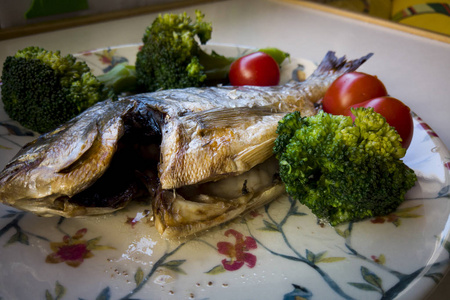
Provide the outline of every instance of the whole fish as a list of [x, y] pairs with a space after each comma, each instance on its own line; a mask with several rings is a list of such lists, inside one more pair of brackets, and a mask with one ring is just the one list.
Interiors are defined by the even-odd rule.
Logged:
[[0, 202], [44, 216], [58, 215], [72, 217], [107, 213], [124, 207], [131, 200], [141, 196], [152, 198], [153, 213], [157, 229], [165, 237], [185, 236], [227, 221], [249, 210], [265, 204], [283, 193], [284, 187], [276, 175], [278, 167], [272, 153], [278, 122], [286, 113], [298, 110], [304, 116], [314, 115], [316, 111], [314, 103], [321, 99], [329, 86], [338, 76], [355, 70], [373, 54], [367, 55], [357, 60], [347, 61], [345, 57], [337, 58], [333, 52], [328, 52], [313, 74], [304, 82], [293, 81], [280, 86], [266, 87], [213, 87], [167, 90], [125, 97], [115, 101], [108, 100], [97, 104], [56, 129], [41, 136], [21, 149], [0, 174]]

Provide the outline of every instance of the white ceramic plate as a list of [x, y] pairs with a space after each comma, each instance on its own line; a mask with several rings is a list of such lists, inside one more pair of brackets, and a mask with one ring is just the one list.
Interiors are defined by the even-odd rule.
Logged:
[[[285, 197], [228, 224], [215, 228], [188, 241], [167, 241], [160, 239], [152, 224], [146, 206], [135, 205], [113, 214], [97, 217], [66, 219], [57, 217], [42, 218], [0, 204], [0, 300], [29, 299], [281, 299], [422, 299], [443, 276], [449, 265], [450, 243], [449, 237], [450, 223], [449, 179], [450, 155], [446, 147], [432, 130], [415, 114], [414, 118], [415, 134], [404, 161], [417, 173], [419, 180], [397, 212], [390, 215], [339, 227], [319, 226], [313, 214], [305, 207]], [[24, 144], [38, 137], [9, 119], [1, 108], [0, 113], [0, 167], [4, 166]], [[77, 56], [89, 63], [97, 75], [122, 60], [133, 64], [139, 44], [85, 52]], [[315, 63], [302, 59], [293, 59], [283, 67], [283, 80], [290, 78], [293, 69], [302, 64], [305, 74], [309, 75], [315, 67]], [[220, 45], [212, 45], [220, 53], [232, 56], [249, 50], [245, 47]]]

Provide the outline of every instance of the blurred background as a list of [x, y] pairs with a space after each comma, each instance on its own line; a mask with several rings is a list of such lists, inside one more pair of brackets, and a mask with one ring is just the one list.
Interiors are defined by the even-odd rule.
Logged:
[[117, 11], [122, 11], [131, 9], [142, 8], [153, 5], [164, 4], [176, 2], [183, 2], [183, 0], [16, 0], [14, 1], [0, 0], [0, 27], [2, 29], [39, 23], [57, 20], [77, 17], [97, 15]]
[[[216, 0], [18, 0], [12, 1], [0, 0], [0, 34], [3, 30], [3, 39], [11, 37], [35, 33], [37, 31], [45, 31], [60, 26], [66, 27], [81, 24], [134, 15], [179, 6], [193, 5], [204, 2], [212, 2]], [[312, 2], [346, 11], [360, 13], [372, 17], [399, 23], [421, 29], [450, 36], [450, 0], [442, 0], [435, 2], [424, 0], [313, 0], [305, 1], [297, 0], [297, 2]], [[8, 32], [12, 33], [6, 36]]]
[[317, 2], [346, 10], [363, 13], [376, 17], [431, 31], [441, 33], [446, 35], [450, 35], [450, 0], [433, 1], [421, 0], [315, 0], [312, 2]]

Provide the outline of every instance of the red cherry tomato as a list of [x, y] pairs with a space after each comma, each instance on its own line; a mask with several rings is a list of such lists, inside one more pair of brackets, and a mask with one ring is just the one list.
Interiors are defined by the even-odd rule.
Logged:
[[413, 134], [414, 127], [413, 126], [413, 120], [410, 112], [410, 108], [403, 103], [399, 100], [395, 98], [391, 97], [381, 97], [373, 99], [353, 105], [345, 110], [343, 114], [349, 116], [351, 116], [354, 120], [354, 117], [350, 110], [351, 107], [363, 107], [367, 108], [369, 107], [373, 107], [375, 112], [380, 113], [386, 120], [390, 126], [395, 127], [402, 139], [402, 146], [407, 149], [411, 142]]
[[375, 76], [359, 72], [351, 72], [340, 76], [334, 81], [328, 89], [323, 99], [323, 109], [325, 112], [337, 115], [341, 114], [349, 106], [369, 100], [378, 97], [386, 96], [388, 95], [384, 84]]
[[238, 59], [231, 64], [229, 74], [230, 84], [236, 86], [248, 85], [259, 86], [270, 86], [279, 84], [280, 76], [280, 70], [278, 65], [274, 59], [268, 54], [261, 52], [254, 52]]

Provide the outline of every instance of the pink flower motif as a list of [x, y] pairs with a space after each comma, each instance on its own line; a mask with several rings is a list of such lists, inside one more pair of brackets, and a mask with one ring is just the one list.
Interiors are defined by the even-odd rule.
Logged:
[[416, 206], [401, 208], [394, 212], [385, 216], [378, 216], [369, 220], [374, 224], [381, 224], [385, 223], [385, 222], [394, 224], [397, 227], [401, 225], [401, 219], [408, 218], [419, 218], [423, 216], [419, 214], [411, 213], [411, 212], [423, 206], [421, 205], [416, 205]]
[[73, 267], [77, 267], [83, 262], [85, 258], [89, 258], [93, 256], [91, 252], [87, 247], [87, 242], [81, 238], [86, 234], [87, 230], [88, 229], [84, 228], [77, 231], [74, 236], [65, 235], [62, 242], [51, 242], [50, 247], [54, 253], [49, 254], [46, 259], [46, 263], [59, 263], [64, 262], [68, 265]]
[[248, 236], [244, 237], [241, 233], [233, 229], [229, 229], [224, 233], [227, 237], [231, 235], [235, 237], [235, 244], [228, 242], [218, 242], [217, 245], [218, 251], [219, 253], [227, 256], [228, 258], [222, 260], [223, 267], [229, 271], [234, 271], [240, 269], [245, 263], [249, 268], [253, 268], [256, 264], [257, 257], [247, 251], [258, 248], [256, 242], [252, 237]]
[[384, 216], [380, 216], [376, 217], [370, 221], [375, 224], [379, 223], [381, 224], [386, 222], [390, 223], [394, 223], [398, 221], [399, 220], [399, 216], [394, 213]]
[[92, 56], [93, 52], [90, 50], [86, 51], [84, 51], [80, 53], [84, 56]]
[[50, 242], [50, 247], [53, 252], [47, 256], [46, 261], [48, 263], [56, 264], [63, 262], [72, 267], [77, 267], [86, 259], [94, 256], [91, 250], [114, 249], [113, 247], [98, 245], [97, 244], [100, 238], [95, 238], [87, 241], [82, 239], [87, 232], [87, 228], [82, 228], [76, 232], [73, 236], [66, 235], [63, 237], [62, 242]]
[[385, 264], [386, 260], [385, 256], [382, 254], [378, 255], [380, 256], [371, 255], [371, 258], [375, 263], [383, 265]]
[[111, 65], [114, 59], [114, 55], [116, 51], [115, 49], [106, 49], [108, 50], [104, 50], [99, 54], [100, 53], [96, 53], [99, 59], [102, 64]]
[[250, 218], [255, 218], [260, 216], [264, 216], [256, 210], [253, 210], [249, 212], [249, 215], [252, 217]]

